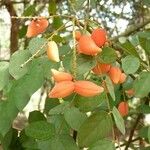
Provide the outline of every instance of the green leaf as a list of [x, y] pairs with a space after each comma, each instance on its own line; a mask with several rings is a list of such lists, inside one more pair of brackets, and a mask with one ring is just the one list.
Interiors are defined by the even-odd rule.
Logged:
[[79, 109], [75, 107], [71, 107], [71, 108], [66, 109], [64, 113], [64, 117], [67, 122], [70, 126], [71, 128], [77, 131], [78, 131], [83, 122], [87, 119], [87, 118], [86, 114], [83, 113], [79, 111]]
[[47, 39], [36, 37], [34, 38], [32, 38], [29, 43], [28, 48], [28, 49], [32, 55], [36, 53], [37, 51], [41, 49], [40, 53], [39, 54], [39, 55], [43, 54], [46, 50], [46, 45], [45, 45], [47, 41], [45, 40]]
[[91, 115], [81, 126], [78, 133], [78, 138], [79, 146], [81, 147], [85, 147], [89, 146], [94, 143], [100, 139], [101, 139], [107, 136], [111, 133], [112, 126], [112, 122], [111, 117], [107, 112], [101, 111], [102, 112], [97, 112]]
[[128, 41], [124, 42], [126, 43], [120, 44], [119, 43], [119, 47], [123, 49], [126, 53], [134, 56], [139, 58], [139, 57], [138, 53], [133, 45]]
[[9, 72], [15, 79], [19, 79], [20, 78], [27, 73], [28, 69], [28, 64], [21, 68], [21, 65], [31, 56], [29, 52], [30, 51], [24, 50], [20, 51], [17, 51], [12, 55], [10, 59]]
[[62, 56], [67, 54], [71, 51], [71, 47], [68, 45], [61, 45], [63, 46], [59, 47], [59, 55]]
[[23, 16], [30, 16], [34, 15], [35, 11], [36, 11], [35, 8], [36, 5], [28, 5], [30, 6], [26, 8], [23, 14]]
[[52, 140], [46, 141], [41, 141], [39, 144], [39, 149], [44, 150], [42, 149], [47, 150], [79, 150], [79, 149], [76, 144], [72, 137], [68, 135], [58, 135], [60, 136], [56, 136], [51, 139]]
[[58, 29], [59, 28], [63, 25], [62, 18], [58, 17], [54, 17], [52, 26], [53, 26], [54, 29]]
[[106, 76], [106, 80], [105, 78], [107, 88], [110, 94], [110, 95], [115, 102], [115, 96], [114, 87], [112, 82], [108, 76]]
[[115, 122], [117, 127], [124, 136], [125, 133], [125, 126], [124, 121], [116, 107], [113, 107], [112, 113], [114, 117]]
[[147, 139], [148, 137], [148, 133], [149, 127], [147, 126], [142, 127], [139, 131], [139, 137]]
[[138, 113], [149, 114], [150, 114], [150, 106], [143, 104], [145, 105], [140, 105], [137, 109]]
[[25, 107], [33, 93], [37, 91], [42, 85], [44, 81], [43, 64], [40, 63], [38, 58], [37, 60], [33, 61], [31, 67], [30, 65], [30, 69], [27, 74], [20, 79], [12, 86], [12, 91], [11, 89], [9, 97], [13, 100], [16, 105], [16, 107], [20, 110], [21, 110]]
[[138, 78], [134, 81], [133, 86], [134, 91], [135, 89], [135, 96], [141, 98], [147, 96], [150, 91], [150, 85], [149, 87], [150, 79], [150, 72], [143, 72], [141, 73], [140, 73]]
[[23, 24], [19, 30], [19, 38], [24, 38], [27, 32], [27, 26], [24, 25]]
[[73, 6], [75, 9], [76, 10], [80, 10], [82, 8], [83, 4], [85, 1], [86, 0], [71, 0], [71, 2]]
[[105, 101], [106, 97], [104, 91], [102, 94], [97, 96], [91, 97], [85, 97], [78, 95], [75, 97], [75, 101], [74, 102], [76, 107], [78, 107], [81, 111], [86, 112], [91, 111], [98, 107]]
[[56, 133], [61, 134], [70, 134], [70, 128], [65, 119], [64, 120], [64, 116], [61, 114], [57, 114], [59, 115], [52, 115], [48, 117], [48, 122], [52, 123], [55, 127], [55, 129]]
[[28, 125], [25, 129], [25, 131], [26, 135], [35, 139], [42, 140], [47, 140], [53, 137], [55, 133], [55, 130], [53, 125], [47, 122], [43, 121], [36, 121], [38, 122], [34, 122]]
[[28, 120], [29, 122], [30, 123], [38, 121], [46, 121], [46, 119], [44, 115], [44, 114], [39, 111], [35, 111], [37, 110], [30, 112]]
[[115, 150], [115, 148], [114, 144], [111, 140], [105, 139], [101, 139], [103, 140], [100, 140], [95, 143], [91, 146], [90, 146], [88, 150]]
[[149, 45], [150, 41], [150, 38], [144, 37], [139, 36], [139, 40], [140, 44], [145, 51], [146, 53], [150, 55], [150, 43]]
[[105, 47], [101, 50], [103, 51], [98, 55], [98, 60], [102, 63], [111, 63], [115, 62], [117, 58], [117, 54], [116, 54], [115, 50], [109, 47]]
[[57, 8], [56, 9], [56, 4], [55, 0], [51, 0], [49, 3], [49, 5], [48, 10], [50, 15], [52, 15], [56, 14]]
[[56, 106], [60, 104], [59, 101], [59, 99], [47, 98], [45, 102], [44, 113], [48, 114], [49, 111]]
[[68, 108], [69, 104], [70, 103], [66, 101], [64, 102], [59, 105], [58, 105], [50, 110], [49, 113], [49, 115], [61, 114], [66, 110], [64, 109]]
[[9, 63], [7, 62], [0, 62], [0, 91], [3, 89], [8, 82], [9, 80], [9, 70], [8, 72]]
[[126, 56], [125, 58], [121, 59], [122, 65], [122, 67], [125, 73], [127, 74], [131, 74], [135, 73], [138, 69], [140, 65], [140, 62], [138, 58], [134, 56], [130, 55]]
[[150, 125], [148, 128], [148, 139], [150, 143]]
[[77, 73], [79, 76], [84, 74], [89, 71], [96, 65], [96, 61], [94, 57], [85, 55], [81, 55], [77, 56]]

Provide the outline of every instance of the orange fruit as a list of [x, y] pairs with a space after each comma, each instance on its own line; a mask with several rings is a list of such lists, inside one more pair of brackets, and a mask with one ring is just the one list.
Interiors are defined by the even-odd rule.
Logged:
[[108, 74], [110, 78], [114, 84], [118, 84], [119, 83], [122, 72], [121, 72], [120, 68], [116, 67], [114, 67], [112, 66], [109, 71]]
[[79, 44], [78, 42], [79, 48], [78, 48], [80, 52], [81, 53], [88, 55], [98, 55], [96, 54], [102, 51], [94, 42], [90, 36], [86, 35], [82, 35], [79, 40]]
[[126, 102], [121, 102], [120, 104], [119, 102], [118, 109], [119, 113], [120, 111], [121, 116], [125, 116], [128, 115], [129, 107], [128, 108], [128, 103]]
[[70, 81], [61, 81], [63, 82], [56, 83], [56, 84], [52, 89], [49, 94], [48, 93], [49, 98], [63, 98], [67, 96], [68, 96], [74, 92], [74, 82]]
[[125, 73], [122, 73], [120, 77], [119, 83], [124, 83], [126, 79], [126, 77], [127, 77]]
[[107, 40], [106, 36], [107, 38], [106, 31], [105, 30], [101, 28], [98, 28], [94, 30], [93, 31], [91, 35], [91, 37], [94, 41], [98, 47], [100, 47], [104, 45]]
[[134, 96], [135, 92], [134, 89], [128, 89], [130, 90], [126, 90], [125, 93], [129, 96]]
[[73, 78], [71, 74], [70, 73], [62, 72], [55, 70], [56, 69], [51, 69], [52, 75], [52, 76], [56, 82], [67, 81], [71, 81]]
[[48, 20], [44, 18], [40, 17], [38, 19], [34, 20], [32, 20], [30, 24], [28, 26], [26, 35], [28, 38], [36, 36], [39, 34], [44, 32], [48, 26], [49, 24]]
[[75, 92], [82, 96], [89, 97], [98, 95], [104, 91], [104, 88], [97, 85], [92, 82], [88, 81], [80, 80], [82, 81], [75, 81], [74, 85], [75, 83]]
[[61, 61], [60, 60], [59, 57], [59, 53], [57, 43], [56, 45], [55, 41], [50, 41], [49, 43], [48, 41], [47, 50], [47, 55], [50, 61], [51, 60], [57, 62]]
[[75, 30], [75, 38], [78, 42], [81, 36], [81, 32], [77, 30], [76, 32]]
[[102, 64], [98, 63], [92, 70], [95, 74], [103, 74], [107, 73], [110, 69], [111, 65], [109, 64]]

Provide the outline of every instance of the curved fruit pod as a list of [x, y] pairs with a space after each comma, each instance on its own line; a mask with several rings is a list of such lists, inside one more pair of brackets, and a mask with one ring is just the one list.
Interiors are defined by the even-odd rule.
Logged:
[[48, 93], [49, 98], [63, 98], [67, 96], [68, 96], [74, 92], [74, 82], [70, 81], [61, 81], [63, 82], [56, 83], [56, 84], [52, 89], [49, 94]]
[[89, 97], [98, 95], [104, 91], [104, 88], [97, 85], [92, 82], [88, 81], [80, 80], [82, 81], [75, 81], [74, 85], [75, 83], [75, 92], [82, 96]]
[[109, 64], [102, 64], [98, 63], [92, 70], [95, 74], [103, 74], [108, 73], [111, 67], [111, 65]]
[[119, 83], [122, 72], [121, 72], [120, 68], [116, 67], [111, 67], [108, 73], [108, 74], [110, 78], [114, 84], [118, 84]]
[[57, 62], [61, 61], [60, 60], [59, 57], [59, 53], [57, 43], [56, 45], [55, 41], [50, 41], [49, 43], [48, 41], [47, 48], [47, 55], [50, 61], [51, 60]]
[[28, 26], [26, 36], [29, 38], [36, 36], [41, 33], [43, 33], [46, 29], [48, 27], [49, 23], [47, 19], [40, 17], [42, 18], [35, 19], [37, 20], [32, 20], [30, 24]]
[[98, 28], [94, 30], [93, 31], [91, 35], [91, 37], [94, 41], [98, 47], [102, 47], [105, 43], [107, 40], [107, 35], [105, 30], [101, 28]]
[[102, 49], [97, 46], [90, 36], [86, 35], [82, 35], [79, 40], [78, 44], [79, 48], [78, 48], [81, 54], [82, 53], [86, 55], [96, 55], [102, 51]]
[[53, 80], [57, 82], [66, 81], [72, 81], [73, 78], [71, 74], [69, 73], [58, 71], [54, 69], [51, 69], [52, 75], [52, 77], [55, 79]]
[[80, 31], [76, 30], [75, 33], [75, 38], [78, 42], [81, 36], [82, 35]]
[[123, 117], [127, 115], [128, 115], [129, 109], [128, 103], [126, 102], [121, 102], [120, 104], [119, 102], [118, 109], [119, 113], [120, 111], [121, 116], [123, 116]]
[[119, 83], [124, 83], [127, 77], [125, 73], [122, 73], [120, 77]]

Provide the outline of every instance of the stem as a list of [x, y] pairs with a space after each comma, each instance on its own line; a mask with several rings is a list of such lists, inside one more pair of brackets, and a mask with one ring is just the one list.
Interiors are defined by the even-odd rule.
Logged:
[[[111, 109], [108, 97], [107, 93], [106, 92], [106, 97], [108, 109], [109, 109], [109, 114], [111, 115], [112, 121], [113, 119], [113, 118], [111, 114]], [[115, 131], [113, 125], [112, 127], [112, 136], [115, 142]], [[105, 81], [104, 80], [104, 82], [105, 82]]]
[[73, 37], [73, 65], [72, 63], [73, 67], [72, 65], [73, 69], [73, 74], [74, 78], [76, 78], [77, 66], [76, 60], [77, 62], [76, 53], [76, 45], [75, 32], [75, 19], [73, 19], [72, 23], [73, 21], [73, 33], [72, 31]]
[[57, 15], [52, 15], [47, 17], [43, 16], [45, 17], [41, 16], [11, 16], [11, 18], [20, 19], [39, 19], [41, 17], [42, 19], [42, 17], [47, 19], [52, 18], [62, 17], [65, 18], [71, 18], [69, 19], [74, 18], [74, 16], [64, 15], [59, 14]]

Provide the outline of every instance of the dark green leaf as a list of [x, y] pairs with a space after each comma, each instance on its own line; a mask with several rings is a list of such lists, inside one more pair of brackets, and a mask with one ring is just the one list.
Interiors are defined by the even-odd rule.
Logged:
[[106, 112], [102, 111], [100, 112], [96, 112], [96, 113], [91, 115], [81, 126], [78, 133], [78, 138], [79, 146], [81, 147], [85, 147], [89, 146], [94, 143], [100, 139], [107, 137], [111, 132], [112, 127], [112, 123], [111, 116]]
[[48, 98], [47, 98], [45, 102], [44, 113], [48, 114], [49, 111], [56, 106], [60, 104], [58, 99]]
[[117, 54], [116, 54], [115, 50], [109, 47], [105, 47], [101, 50], [103, 51], [99, 54], [98, 59], [101, 63], [111, 63], [115, 62], [117, 58]]
[[66, 121], [65, 120], [63, 115], [61, 114], [57, 114], [59, 115], [52, 115], [48, 117], [48, 122], [52, 123], [55, 127], [55, 130], [57, 134], [69, 134], [70, 132], [70, 128]]
[[58, 105], [50, 110], [49, 113], [50, 115], [61, 114], [65, 111], [66, 107], [67, 109], [69, 105], [70, 104], [66, 101], [64, 102], [59, 105]]
[[79, 150], [79, 149], [76, 144], [72, 137], [68, 135], [58, 135], [60, 136], [56, 136], [51, 139], [52, 140], [46, 141], [41, 141], [39, 144], [39, 149], [41, 150], [45, 149], [43, 150]]
[[36, 5], [28, 5], [30, 6], [26, 8], [23, 14], [23, 16], [30, 16], [34, 15], [35, 11], [36, 11], [35, 8]]
[[112, 113], [114, 117], [115, 122], [117, 127], [124, 136], [125, 133], [125, 126], [124, 121], [116, 107], [113, 107]]
[[80, 110], [75, 107], [71, 107], [71, 108], [66, 109], [64, 113], [64, 117], [65, 119], [72, 129], [77, 130], [79, 129], [82, 124], [87, 118], [86, 114], [83, 113], [79, 111]]
[[137, 109], [139, 113], [150, 114], [150, 106], [146, 105], [140, 105]]
[[79, 55], [77, 58], [77, 73], [79, 76], [84, 74], [89, 71], [96, 65], [96, 61], [94, 57], [85, 55]]
[[30, 123], [38, 121], [43, 121], [41, 120], [46, 121], [46, 119], [44, 115], [45, 114], [43, 114], [39, 111], [35, 111], [37, 110], [30, 112], [28, 120], [29, 122]]
[[49, 3], [49, 5], [48, 10], [50, 15], [52, 15], [56, 14], [56, 9], [57, 11], [56, 7], [56, 3], [55, 0], [51, 0]]
[[106, 98], [105, 93], [101, 93], [103, 94], [97, 96], [91, 97], [85, 97], [78, 95], [75, 97], [75, 106], [77, 107], [82, 111], [86, 112], [91, 111], [98, 107], [104, 102]]
[[47, 122], [43, 121], [36, 121], [38, 122], [34, 122], [28, 125], [25, 129], [25, 131], [26, 135], [35, 139], [42, 140], [47, 140], [53, 137], [55, 133], [55, 129], [53, 125]]
[[113, 142], [107, 139], [102, 139], [104, 140], [100, 140], [95, 143], [91, 146], [90, 146], [88, 150], [115, 150], [115, 147]]
[[58, 17], [57, 17], [53, 19], [53, 24], [52, 25], [54, 29], [58, 29], [59, 28], [63, 25], [62, 18]]

